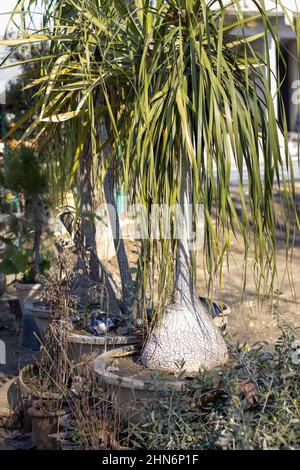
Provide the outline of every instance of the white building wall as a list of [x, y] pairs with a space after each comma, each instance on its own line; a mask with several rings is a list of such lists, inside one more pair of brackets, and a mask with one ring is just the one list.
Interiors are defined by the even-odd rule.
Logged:
[[[281, 0], [281, 4], [279, 4], [279, 2], [275, 0], [266, 0], [264, 1], [265, 7], [266, 9], [271, 10], [275, 13], [276, 12], [282, 12], [285, 8], [290, 12], [296, 12], [300, 11], [300, 0]], [[246, 11], [248, 10], [253, 11], [258, 10], [257, 6], [254, 1], [250, 0], [240, 0], [240, 6], [242, 10]], [[263, 2], [258, 2], [261, 3]]]
[[[279, 2], [275, 0], [265, 0], [265, 8], [270, 9], [274, 9], [274, 11], [282, 11], [282, 6], [290, 11], [300, 11], [300, 0], [281, 0], [281, 4], [279, 4]], [[257, 8], [252, 0], [241, 0], [242, 7], [245, 9], [249, 9], [256, 10]]]
[[[297, 13], [295, 12], [300, 12], [300, 0], [281, 0], [281, 4], [275, 0], [265, 0], [264, 3], [266, 9], [271, 11], [269, 12], [274, 14], [278, 13], [282, 13], [286, 9], [287, 14], [291, 14], [292, 12]], [[240, 6], [241, 10], [246, 12], [249, 11], [258, 11], [257, 6], [253, 0], [240, 0]], [[232, 0], [228, 0], [228, 2], [224, 1], [224, 5], [226, 6], [226, 3], [231, 9], [233, 8], [232, 4]], [[214, 10], [219, 8], [218, 2], [215, 2], [212, 7]], [[263, 2], [258, 0], [258, 4]], [[210, 0], [207, 0], [207, 3], [210, 3]]]
[[295, 39], [294, 41], [290, 41], [288, 48], [289, 48], [288, 64], [289, 74], [290, 103], [289, 113], [290, 125], [291, 129], [295, 131], [295, 126], [299, 110], [299, 106], [297, 103], [296, 97], [299, 97], [299, 81], [300, 77], [299, 64], [297, 57], [297, 44]]

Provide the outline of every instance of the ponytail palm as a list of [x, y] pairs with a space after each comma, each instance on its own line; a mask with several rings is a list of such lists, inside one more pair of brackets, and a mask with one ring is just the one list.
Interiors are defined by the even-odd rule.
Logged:
[[[80, 148], [89, 129], [92, 141], [93, 154], [98, 165], [100, 181], [113, 164], [116, 180], [123, 184], [132, 201], [145, 204], [150, 212], [151, 204], [192, 205], [195, 212], [197, 204], [203, 204], [205, 219], [205, 267], [210, 276], [223, 263], [224, 255], [230, 246], [230, 235], [239, 232], [243, 237], [246, 254], [253, 241], [255, 260], [262, 269], [266, 266], [274, 273], [276, 248], [273, 189], [276, 184], [283, 188], [283, 203], [290, 209], [295, 210], [292, 174], [290, 184], [285, 181], [284, 170], [290, 166], [287, 144], [283, 150], [279, 143], [280, 133], [286, 138], [286, 129], [279, 129], [270, 88], [272, 76], [268, 54], [261, 58], [255, 51], [255, 41], [260, 40], [267, 44], [271, 36], [280, 51], [277, 34], [270, 21], [262, 2], [254, 1], [265, 29], [260, 35], [244, 37], [243, 32], [248, 20], [239, 14], [233, 24], [228, 23], [226, 9], [220, 0], [128, 1], [122, 0], [56, 0], [49, 4], [45, 35], [51, 39], [51, 59], [46, 66], [45, 75], [35, 82], [39, 86], [37, 105], [40, 113], [32, 127], [44, 132], [53, 132], [66, 121], [82, 122], [82, 133], [66, 136]], [[142, 359], [146, 366], [159, 369], [176, 370], [181, 362], [189, 372], [223, 363], [228, 358], [222, 335], [214, 326], [196, 294], [193, 256], [189, 249], [187, 223], [185, 219], [181, 239], [176, 243], [173, 227], [171, 239], [155, 243], [146, 239], [144, 253], [160, 259], [159, 306], [160, 315], [145, 347]], [[233, 162], [238, 170], [241, 213], [236, 212], [229, 186]], [[99, 123], [105, 123], [108, 133], [107, 142], [100, 141]], [[94, 106], [96, 93], [101, 93], [101, 104]], [[79, 151], [70, 156], [75, 166]], [[248, 184], [248, 202], [244, 193], [244, 183]], [[241, 35], [238, 40], [233, 33], [238, 29]], [[149, 257], [145, 265], [145, 278], [149, 265]]]

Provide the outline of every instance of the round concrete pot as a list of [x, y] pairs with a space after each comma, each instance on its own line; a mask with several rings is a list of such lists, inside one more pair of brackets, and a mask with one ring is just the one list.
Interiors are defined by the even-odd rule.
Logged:
[[137, 379], [130, 375], [130, 368], [128, 368], [128, 376], [122, 376], [118, 374], [118, 367], [116, 363], [117, 358], [136, 355], [140, 351], [133, 345], [116, 349], [105, 352], [94, 361], [94, 368], [96, 376], [106, 388], [111, 398], [114, 402], [123, 422], [139, 422], [147, 419], [148, 410], [146, 406], [155, 400], [170, 400], [170, 397], [176, 392], [181, 392], [185, 389], [187, 384], [185, 380], [179, 380], [174, 376], [174, 380], [162, 379], [145, 380]]
[[39, 302], [34, 303], [36, 302], [27, 302], [25, 305], [25, 312], [33, 317], [40, 334], [42, 341], [45, 337], [46, 331], [48, 327], [50, 320], [50, 313], [49, 308], [44, 306]]
[[95, 336], [86, 334], [77, 334], [69, 332], [67, 336], [68, 342], [68, 356], [70, 360], [76, 364], [79, 364], [87, 358], [92, 360], [107, 351], [109, 351], [119, 346], [123, 346], [140, 343], [140, 339], [133, 336]]
[[39, 300], [40, 296], [42, 292], [42, 285], [40, 284], [27, 284], [19, 282], [18, 281], [15, 285], [18, 299], [21, 307], [22, 313], [24, 313], [25, 309], [25, 304], [28, 302], [33, 302]]

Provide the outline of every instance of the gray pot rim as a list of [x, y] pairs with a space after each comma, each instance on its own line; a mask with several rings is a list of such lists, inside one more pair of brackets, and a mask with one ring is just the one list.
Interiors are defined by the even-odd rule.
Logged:
[[31, 418], [41, 419], [47, 419], [53, 417], [61, 417], [65, 415], [66, 414], [65, 410], [61, 409], [59, 409], [55, 411], [49, 412], [51, 411], [44, 411], [40, 409], [36, 406], [32, 406], [28, 409], [28, 413]]
[[147, 382], [141, 379], [136, 379], [129, 376], [121, 376], [114, 372], [110, 372], [106, 369], [109, 361], [115, 357], [120, 357], [129, 356], [140, 351], [133, 345], [122, 348], [118, 348], [102, 353], [94, 362], [94, 370], [97, 378], [109, 385], [129, 389], [148, 391], [182, 391], [186, 386], [186, 381], [180, 380], [173, 381], [160, 379]]
[[41, 283], [36, 283], [28, 284], [17, 281], [15, 284], [16, 289], [28, 291], [26, 290], [39, 290], [43, 287]]
[[79, 344], [98, 345], [123, 345], [139, 343], [140, 339], [134, 336], [108, 336], [110, 335], [102, 336], [97, 336], [91, 335], [79, 334], [68, 332], [67, 337], [69, 343]]
[[24, 307], [26, 312], [34, 317], [45, 319], [49, 319], [50, 315], [50, 312], [48, 307], [37, 306], [36, 307], [32, 301], [28, 301], [30, 302], [26, 302]]

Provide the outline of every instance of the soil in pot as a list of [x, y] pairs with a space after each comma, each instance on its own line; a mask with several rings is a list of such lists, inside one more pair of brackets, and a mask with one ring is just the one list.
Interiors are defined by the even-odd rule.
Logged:
[[[70, 329], [68, 333], [68, 355], [69, 359], [72, 363], [79, 364], [87, 360], [92, 360], [96, 358], [104, 352], [122, 346], [141, 343], [141, 335], [136, 329], [128, 328], [125, 322], [118, 318], [116, 321], [112, 321], [112, 326], [108, 328], [108, 322], [113, 317], [106, 313], [94, 318], [92, 313], [88, 322], [84, 321], [82, 316], [77, 320], [70, 323]], [[105, 329], [101, 332], [101, 327]]]
[[[94, 364], [94, 368], [96, 376], [106, 388], [111, 398], [114, 402], [121, 419], [125, 423], [131, 422], [134, 423], [141, 422], [149, 419], [152, 407], [157, 403], [167, 403], [171, 401], [174, 403], [177, 394], [192, 392], [193, 385], [198, 378], [184, 376], [184, 373], [176, 375], [164, 372], [150, 370], [143, 367], [140, 362], [140, 350], [133, 346], [126, 347], [112, 350], [104, 353], [95, 360]], [[209, 373], [210, 380], [203, 385], [203, 393], [200, 401], [201, 405], [212, 399], [220, 392], [218, 388], [222, 376], [222, 372], [219, 368]]]

